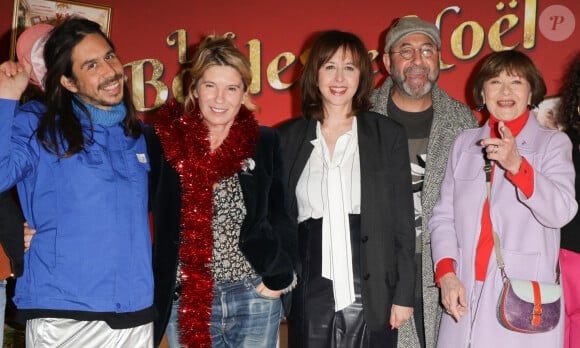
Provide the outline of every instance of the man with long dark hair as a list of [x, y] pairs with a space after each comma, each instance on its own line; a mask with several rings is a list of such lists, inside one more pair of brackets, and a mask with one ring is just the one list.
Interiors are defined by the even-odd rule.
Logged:
[[46, 91], [41, 100], [35, 100], [20, 106], [18, 101], [28, 84], [31, 67], [25, 64], [6, 62], [0, 65], [0, 191], [16, 183], [26, 221], [37, 231], [25, 257], [25, 270], [17, 285], [14, 301], [18, 308], [18, 318], [26, 321], [26, 347], [152, 347], [153, 291], [150, 234], [147, 209], [147, 180], [149, 162], [141, 127], [124, 81], [123, 67], [110, 40], [102, 32], [98, 24], [82, 18], [70, 18], [52, 31], [45, 45], [44, 56], [47, 72], [43, 82]]

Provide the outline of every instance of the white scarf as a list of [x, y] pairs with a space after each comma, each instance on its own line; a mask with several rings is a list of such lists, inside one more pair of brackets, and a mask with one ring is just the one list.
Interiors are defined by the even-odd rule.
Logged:
[[331, 160], [328, 148], [324, 140], [319, 123], [316, 130], [318, 143], [314, 146], [322, 157], [327, 175], [325, 194], [323, 201], [322, 246], [322, 276], [333, 281], [333, 287], [336, 312], [343, 309], [355, 301], [350, 234], [349, 213], [351, 207], [346, 204], [345, 194], [350, 190], [350, 182], [345, 182], [341, 173], [341, 169], [349, 159], [354, 156], [358, 167], [358, 142], [356, 117], [354, 117], [347, 145], [338, 147], [340, 138], [336, 145], [332, 160]]

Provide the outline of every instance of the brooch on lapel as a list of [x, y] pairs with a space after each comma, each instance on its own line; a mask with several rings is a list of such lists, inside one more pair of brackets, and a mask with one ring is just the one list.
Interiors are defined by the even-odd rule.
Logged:
[[250, 171], [252, 171], [255, 167], [255, 161], [251, 158], [247, 158], [242, 162], [242, 166], [241, 168], [242, 174], [251, 175]]

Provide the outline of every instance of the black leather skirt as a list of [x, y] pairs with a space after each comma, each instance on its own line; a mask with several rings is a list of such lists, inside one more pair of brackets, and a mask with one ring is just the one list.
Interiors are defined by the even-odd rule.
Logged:
[[302, 264], [302, 276], [297, 288], [292, 291], [292, 307], [288, 322], [288, 328], [289, 348], [381, 348], [396, 347], [397, 335], [397, 330], [374, 331], [369, 329], [364, 320], [361, 293], [360, 250], [360, 215], [349, 215], [355, 295], [356, 301], [341, 311], [335, 312], [335, 306], [332, 281], [321, 276], [322, 256], [322, 219], [310, 219], [300, 223], [298, 235], [300, 256]]

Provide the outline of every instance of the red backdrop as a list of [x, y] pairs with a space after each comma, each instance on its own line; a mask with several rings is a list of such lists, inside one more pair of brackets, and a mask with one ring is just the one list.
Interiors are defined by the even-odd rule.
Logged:
[[[270, 125], [299, 114], [299, 97], [296, 82], [301, 72], [301, 55], [310, 45], [316, 32], [327, 29], [337, 29], [354, 32], [362, 38], [370, 50], [381, 50], [385, 30], [396, 17], [414, 14], [436, 24], [440, 28], [443, 42], [440, 85], [454, 97], [471, 105], [469, 80], [476, 62], [493, 50], [516, 48], [530, 55], [544, 74], [549, 95], [557, 93], [564, 67], [580, 49], [580, 32], [575, 25], [580, 23], [573, 13], [580, 13], [580, 1], [574, 0], [439, 1], [435, 2], [368, 0], [296, 0], [286, 3], [267, 0], [233, 1], [196, 0], [192, 1], [172, 0], [158, 1], [92, 0], [93, 3], [112, 7], [111, 37], [127, 69], [136, 102], [146, 119], [151, 120], [157, 107], [173, 95], [172, 81], [181, 67], [180, 63], [190, 59], [192, 53], [186, 49], [197, 43], [202, 36], [214, 33], [220, 35], [230, 32], [235, 34], [237, 45], [251, 57], [256, 85], [252, 86], [253, 99], [263, 110], [257, 115], [262, 124]], [[0, 4], [0, 59], [8, 59], [13, 8], [13, 1], [3, 0]], [[376, 62], [378, 84], [383, 76], [382, 66]], [[133, 67], [138, 72], [143, 68], [143, 80], [133, 73]]]

